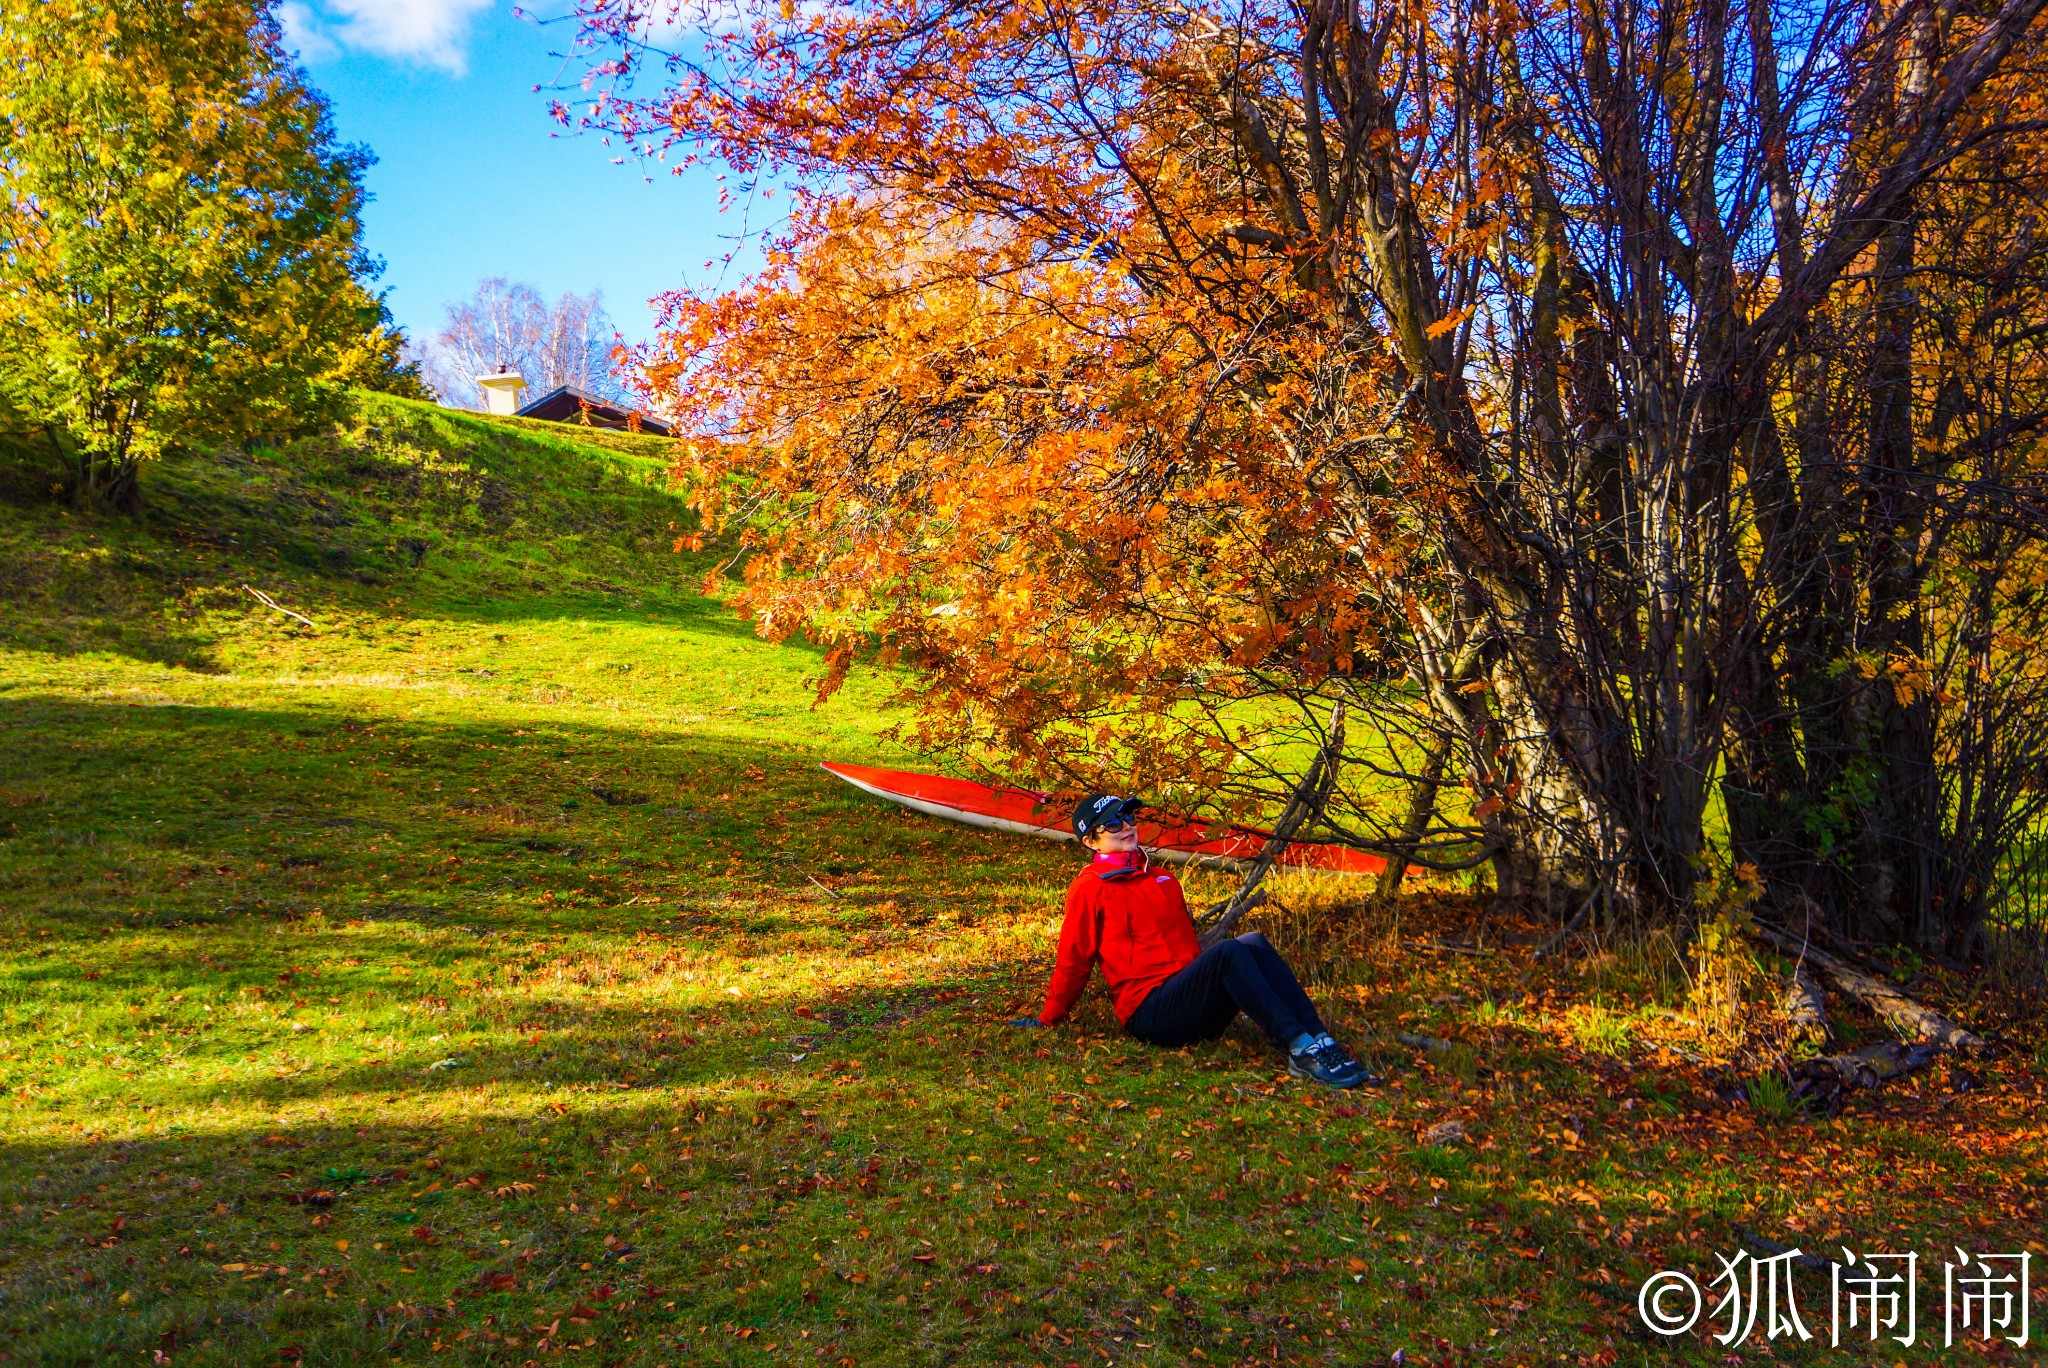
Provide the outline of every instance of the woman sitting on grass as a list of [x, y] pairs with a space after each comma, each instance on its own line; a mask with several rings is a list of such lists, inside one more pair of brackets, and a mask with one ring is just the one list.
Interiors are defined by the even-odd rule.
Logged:
[[1099, 960], [1119, 1019], [1130, 1034], [1154, 1046], [1177, 1047], [1218, 1037], [1242, 1011], [1287, 1055], [1290, 1074], [1347, 1089], [1370, 1080], [1364, 1068], [1331, 1036], [1289, 966], [1261, 933], [1248, 933], [1201, 950], [1180, 884], [1172, 874], [1152, 868], [1132, 819], [1142, 802], [1098, 793], [1083, 799], [1072, 816], [1075, 834], [1095, 855], [1090, 867], [1070, 885], [1054, 971], [1042, 1014], [1009, 1022], [1020, 1029], [1055, 1025], [1071, 1010]]

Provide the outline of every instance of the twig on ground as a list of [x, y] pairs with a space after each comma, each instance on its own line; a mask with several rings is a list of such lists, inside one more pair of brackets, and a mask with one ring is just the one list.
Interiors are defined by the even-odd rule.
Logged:
[[1794, 1095], [1808, 1105], [1816, 1104], [1830, 1115], [1837, 1113], [1850, 1092], [1872, 1089], [1926, 1067], [1944, 1052], [1941, 1046], [1928, 1043], [1881, 1042], [1850, 1053], [1808, 1060], [1789, 1066]]
[[1486, 957], [1493, 952], [1483, 947], [1457, 945], [1436, 941], [1411, 941], [1402, 943], [1411, 950], [1456, 954], [1477, 957]]
[[842, 899], [844, 895], [822, 882], [797, 863], [794, 856], [785, 854], [783, 858], [799, 873], [803, 875], [807, 880], [835, 899]]
[[311, 629], [318, 631], [317, 625], [308, 617], [283, 607], [268, 595], [245, 583], [241, 587], [246, 592], [266, 607], [302, 623]]
[[[1768, 1255], [1774, 1256], [1792, 1253], [1796, 1247], [1777, 1241], [1745, 1227], [1737, 1226], [1735, 1232], [1742, 1242], [1761, 1250]], [[1834, 1261], [1819, 1255], [1809, 1254], [1802, 1250], [1790, 1261], [1798, 1266], [1809, 1271], [1827, 1272], [1837, 1266]]]

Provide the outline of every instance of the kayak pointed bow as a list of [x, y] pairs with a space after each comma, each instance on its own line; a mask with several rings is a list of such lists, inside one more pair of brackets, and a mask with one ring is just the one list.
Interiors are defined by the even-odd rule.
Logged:
[[[981, 828], [1062, 841], [1076, 840], [1063, 817], [1051, 808], [1044, 793], [935, 775], [824, 761], [820, 767], [859, 790], [924, 814]], [[1172, 826], [1140, 821], [1140, 842], [1157, 857], [1169, 862], [1239, 870], [1264, 847], [1268, 833], [1241, 827], [1224, 828], [1220, 835], [1205, 826]], [[1378, 873], [1385, 865], [1380, 857], [1330, 843], [1293, 843], [1276, 860], [1280, 865], [1346, 874]]]
[[1073, 833], [1057, 824], [1048, 811], [1041, 816], [1045, 795], [1016, 788], [1001, 789], [980, 783], [931, 775], [824, 761], [822, 768], [858, 789], [925, 814], [978, 827], [1057, 840], [1075, 841]]

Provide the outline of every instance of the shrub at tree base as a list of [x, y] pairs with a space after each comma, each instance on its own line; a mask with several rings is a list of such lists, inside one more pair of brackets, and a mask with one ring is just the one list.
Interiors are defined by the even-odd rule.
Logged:
[[215, 441], [292, 432], [328, 416], [343, 390], [329, 376], [378, 324], [377, 304], [354, 279], [370, 265], [356, 246], [366, 152], [336, 145], [326, 104], [281, 51], [278, 25], [264, 0], [0, 1], [0, 336], [0, 401], [67, 451], [79, 499], [127, 504], [136, 498], [137, 463], [180, 441]]

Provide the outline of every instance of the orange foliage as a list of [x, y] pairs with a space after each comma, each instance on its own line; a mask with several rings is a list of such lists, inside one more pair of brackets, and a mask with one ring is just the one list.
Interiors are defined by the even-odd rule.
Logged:
[[[1947, 808], [1884, 806], [1936, 763], [1936, 723], [1888, 715], [1944, 698], [1925, 635], [1943, 631], [1939, 566], [1900, 554], [1904, 528], [1986, 526], [1944, 445], [1969, 428], [2002, 453], [2033, 423], [1915, 390], [1915, 311], [1934, 298], [1991, 315], [1967, 282], [1916, 283], [1912, 242], [1952, 194], [1988, 200], [1953, 169], [1982, 163], [2029, 178], [2033, 0], [1926, 23], [1852, 5], [1270, 0], [1238, 6], [901, 0], [795, 4], [704, 25], [702, 55], [662, 57], [625, 0], [584, 0], [584, 35], [609, 49], [584, 118], [652, 153], [716, 157], [750, 194], [791, 197], [762, 272], [733, 292], [670, 296], [659, 341], [641, 355], [650, 406], [679, 416], [709, 532], [744, 548], [740, 603], [770, 636], [806, 631], [827, 645], [826, 693], [869, 651], [908, 664], [912, 740], [1062, 786], [1111, 782], [1233, 817], [1285, 794], [1341, 699], [1351, 711], [1345, 789], [1326, 822], [1347, 839], [1454, 864], [1494, 856], [1500, 881], [1554, 907], [1689, 908], [1716, 775], [1741, 771], [1735, 853], [1780, 878], [1831, 866], [1845, 841], [1816, 823], [1863, 821], [1874, 887], [1938, 836]], [[1972, 379], [2036, 372], [2032, 332], [2012, 331], [1970, 362]], [[1973, 251], [2034, 263], [2031, 227], [1991, 214]], [[1881, 695], [1844, 666], [1873, 642], [1912, 668]], [[1897, 736], [1891, 779], [1866, 778], [1869, 728]], [[1946, 896], [1924, 879], [1901, 897], [1927, 909]]]
[[[1399, 390], [1336, 281], [1268, 239], [1280, 233], [1216, 120], [1212, 86], [1241, 58], [1177, 41], [1122, 6], [1073, 11], [892, 7], [821, 14], [721, 40], [757, 90], [687, 80], [662, 117], [722, 128], [719, 151], [732, 165], [859, 166], [859, 189], [806, 187], [761, 276], [719, 297], [671, 296], [659, 345], [642, 358], [653, 404], [688, 416], [690, 464], [710, 522], [750, 548], [739, 600], [769, 635], [806, 630], [830, 645], [827, 692], [871, 644], [914, 665], [915, 739], [1071, 785], [1105, 781], [1239, 808], [1264, 801], [1276, 748], [1315, 713], [1242, 708], [1246, 700], [1308, 700], [1336, 680], [1393, 676], [1432, 463], [1387, 430]], [[901, 47], [939, 13], [962, 20], [921, 58]]]

